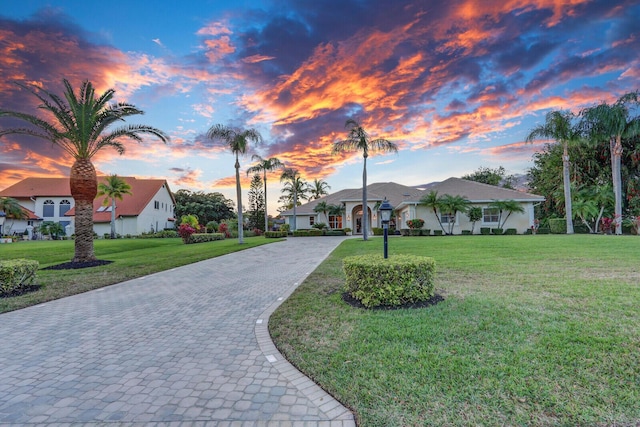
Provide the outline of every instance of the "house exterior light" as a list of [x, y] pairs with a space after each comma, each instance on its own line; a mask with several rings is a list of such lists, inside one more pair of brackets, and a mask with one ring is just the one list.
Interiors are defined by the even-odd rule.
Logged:
[[391, 217], [393, 210], [393, 208], [386, 198], [383, 201], [378, 210], [379, 211], [383, 227], [384, 237], [384, 259], [388, 259], [388, 228]]

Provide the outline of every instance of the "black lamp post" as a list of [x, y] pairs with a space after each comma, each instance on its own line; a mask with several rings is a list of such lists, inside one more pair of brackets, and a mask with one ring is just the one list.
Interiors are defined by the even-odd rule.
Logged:
[[390, 204], [385, 197], [383, 202], [378, 209], [380, 214], [383, 227], [384, 239], [384, 259], [388, 259], [388, 228], [391, 217], [394, 208]]

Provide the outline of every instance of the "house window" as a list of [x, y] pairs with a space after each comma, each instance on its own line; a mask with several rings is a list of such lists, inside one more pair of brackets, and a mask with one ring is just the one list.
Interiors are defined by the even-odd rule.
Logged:
[[454, 215], [450, 213], [442, 213], [441, 216], [441, 222], [442, 224], [446, 224], [455, 223], [455, 215]]
[[43, 206], [43, 217], [50, 218], [54, 217], [55, 211], [55, 203], [51, 200], [45, 200]]
[[71, 209], [71, 205], [70, 201], [65, 199], [60, 202], [59, 211], [59, 216], [62, 217]]
[[343, 228], [342, 223], [342, 216], [338, 215], [329, 215], [329, 227], [332, 229], [339, 229]]
[[310, 226], [313, 226], [315, 223], [315, 218], [314, 216], [310, 216], [309, 218], [309, 222]]
[[159, 210], [160, 208], [160, 202], [158, 201], [154, 201], [154, 209]]
[[499, 210], [495, 208], [483, 208], [483, 222], [486, 223], [498, 223], [499, 215]]

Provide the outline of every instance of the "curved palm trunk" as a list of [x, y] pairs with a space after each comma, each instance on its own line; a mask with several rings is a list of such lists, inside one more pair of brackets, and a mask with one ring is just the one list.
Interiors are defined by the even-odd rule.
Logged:
[[263, 177], [264, 183], [264, 192], [265, 210], [264, 221], [265, 219], [264, 226], [264, 230], [265, 232], [269, 230], [268, 223], [268, 218], [267, 197], [267, 175], [266, 170], [265, 168]]
[[244, 244], [243, 235], [243, 223], [242, 202], [241, 198], [242, 194], [241, 187], [239, 169], [240, 167], [238, 155], [236, 152], [236, 161], [235, 165], [236, 173], [236, 187], [238, 206], [238, 238], [239, 244]]
[[610, 143], [611, 147], [612, 177], [615, 202], [614, 216], [615, 234], [620, 236], [622, 233], [621, 221], [622, 217], [622, 195], [621, 162], [621, 158], [623, 150], [620, 135], [615, 136], [617, 137], [611, 139]]
[[566, 224], [567, 234], [574, 234], [573, 222], [572, 207], [572, 203], [570, 183], [569, 157], [568, 152], [568, 145], [566, 141], [564, 141], [563, 146], [563, 155], [562, 159], [563, 163], [563, 176], [564, 194], [565, 204]]
[[115, 239], [116, 237], [115, 222], [116, 216], [115, 212], [116, 208], [116, 202], [115, 197], [112, 197], [111, 221], [111, 239]]
[[367, 174], [366, 167], [367, 159], [367, 155], [365, 152], [364, 156], [363, 177], [363, 187], [362, 210], [363, 214], [362, 216], [363, 236], [363, 240], [366, 241], [368, 240], [368, 218], [367, 195]]
[[72, 167], [70, 174], [70, 184], [71, 194], [75, 201], [75, 254], [72, 262], [85, 262], [97, 260], [94, 253], [93, 234], [93, 202], [97, 194], [97, 178], [95, 169], [89, 159], [77, 159]]

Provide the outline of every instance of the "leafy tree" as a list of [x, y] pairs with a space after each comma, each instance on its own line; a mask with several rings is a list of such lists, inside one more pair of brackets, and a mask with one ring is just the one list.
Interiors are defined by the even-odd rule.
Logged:
[[267, 202], [267, 173], [281, 169], [285, 166], [278, 158], [273, 158], [265, 159], [258, 155], [252, 156], [252, 161], [256, 161], [259, 163], [247, 169], [247, 176], [251, 173], [256, 173], [263, 172], [264, 192], [264, 201], [265, 207], [264, 212], [264, 216], [265, 232], [268, 227], [269, 223], [268, 215]]
[[248, 195], [249, 201], [249, 219], [248, 223], [251, 230], [256, 228], [264, 231], [266, 226], [264, 214], [266, 210], [265, 201], [262, 185], [263, 184], [260, 175], [255, 174], [252, 179]]
[[462, 176], [462, 179], [478, 182], [490, 185], [499, 186], [502, 184], [502, 187], [507, 188], [514, 188], [515, 176], [511, 175], [507, 175], [504, 167], [501, 166], [497, 168], [480, 167], [475, 171], [473, 173]]
[[610, 184], [606, 185], [583, 187], [576, 192], [574, 202], [575, 211], [574, 216], [579, 218], [585, 226], [589, 229], [590, 233], [598, 233], [598, 227], [604, 214], [610, 211], [614, 204], [614, 196], [612, 188]]
[[63, 98], [34, 85], [19, 85], [33, 94], [41, 103], [39, 108], [52, 114], [53, 121], [49, 122], [39, 117], [25, 113], [4, 110], [0, 110], [0, 117], [13, 117], [28, 123], [31, 127], [0, 130], [0, 137], [9, 134], [23, 134], [47, 140], [60, 147], [74, 159], [70, 174], [70, 190], [75, 202], [75, 254], [72, 262], [82, 262], [95, 260], [93, 237], [93, 202], [97, 194], [97, 178], [95, 169], [91, 161], [94, 155], [106, 147], [113, 147], [120, 155], [126, 151], [122, 141], [127, 139], [142, 142], [141, 134], [152, 134], [165, 143], [170, 139], [164, 132], [146, 125], [132, 125], [122, 126], [109, 131], [110, 126], [123, 121], [126, 117], [143, 113], [143, 111], [128, 103], [111, 103], [116, 91], [110, 89], [97, 97], [93, 85], [88, 81], [83, 81], [78, 94], [74, 91], [70, 83], [65, 79], [63, 83], [65, 87]]
[[195, 214], [205, 225], [212, 221], [220, 222], [225, 219], [232, 219], [236, 217], [234, 210], [234, 204], [232, 200], [228, 199], [222, 194], [218, 192], [209, 193], [205, 193], [201, 191], [195, 192], [183, 189], [174, 192], [174, 198], [176, 202], [175, 211], [175, 215], [178, 217], [189, 214]]
[[[28, 218], [28, 214], [22, 207], [16, 199], [9, 197], [0, 197], [0, 212], [4, 213], [5, 217], [13, 220], [18, 219], [24, 219]], [[3, 234], [9, 234], [13, 224], [12, 220], [12, 225], [8, 227], [9, 231]], [[0, 232], [2, 231], [0, 227]]]
[[309, 184], [310, 199], [314, 199], [315, 200], [320, 198], [325, 195], [329, 194], [328, 190], [331, 188], [327, 182], [321, 179], [316, 178], [313, 182]]
[[481, 220], [483, 216], [483, 213], [481, 208], [477, 206], [473, 206], [475, 207], [471, 207], [467, 210], [466, 214], [469, 220], [472, 224], [471, 234], [473, 234], [476, 222]]
[[[524, 213], [525, 211], [521, 204], [513, 200], [495, 200], [487, 206], [490, 208], [496, 209], [499, 211], [498, 222], [498, 228], [504, 228], [505, 225], [510, 215], [514, 212], [520, 213]], [[507, 213], [503, 220], [502, 220], [504, 213]]]
[[455, 219], [458, 212], [466, 212], [471, 202], [466, 198], [462, 196], [453, 196], [448, 194], [444, 194], [439, 200], [439, 205], [441, 213], [449, 215], [450, 220], [447, 234], [453, 234], [453, 230], [455, 223]]
[[110, 227], [111, 225], [110, 236], [112, 240], [116, 238], [115, 224], [116, 214], [116, 199], [122, 200], [124, 195], [131, 195], [131, 186], [122, 179], [116, 175], [110, 175], [105, 182], [98, 184], [98, 188], [97, 197], [106, 196], [103, 202], [103, 206], [107, 206], [111, 203], [111, 216]]
[[581, 139], [580, 134], [580, 129], [575, 122], [575, 117], [570, 111], [551, 111], [546, 116], [545, 123], [534, 127], [527, 136], [526, 141], [530, 142], [538, 138], [548, 138], [553, 139], [563, 146], [562, 164], [562, 175], [563, 179], [567, 234], [574, 234], [573, 223], [570, 172], [570, 168], [569, 145], [578, 143]]
[[359, 122], [353, 119], [346, 120], [345, 126], [348, 130], [348, 134], [347, 139], [335, 142], [332, 149], [333, 154], [348, 151], [361, 151], [363, 154], [363, 181], [362, 196], [363, 220], [362, 224], [363, 236], [363, 240], [368, 240], [368, 218], [367, 195], [367, 172], [366, 165], [369, 151], [373, 151], [392, 152], [397, 153], [398, 149], [397, 145], [385, 139], [380, 138], [372, 140], [366, 131]]
[[235, 156], [235, 168], [237, 207], [238, 228], [238, 236], [239, 244], [244, 244], [242, 223], [244, 225], [242, 209], [242, 193], [239, 170], [240, 168], [239, 155], [244, 155], [247, 150], [249, 141], [258, 144], [262, 142], [262, 137], [258, 131], [254, 129], [250, 129], [242, 130], [233, 128], [219, 124], [210, 127], [207, 136], [211, 139], [224, 141], [227, 146]]
[[446, 231], [442, 223], [438, 214], [438, 210], [440, 207], [440, 202], [441, 200], [439, 196], [437, 191], [433, 190], [426, 194], [420, 199], [419, 204], [427, 207], [432, 209], [433, 212], [443, 232], [446, 233]]
[[608, 141], [610, 149], [611, 159], [612, 180], [615, 200], [615, 234], [622, 234], [621, 224], [622, 218], [622, 180], [621, 161], [623, 153], [623, 139], [635, 139], [640, 133], [640, 116], [631, 116], [631, 108], [638, 106], [638, 92], [632, 92], [622, 96], [613, 104], [602, 103], [596, 106], [584, 109], [581, 113], [582, 119], [581, 125], [590, 139], [595, 142]]

